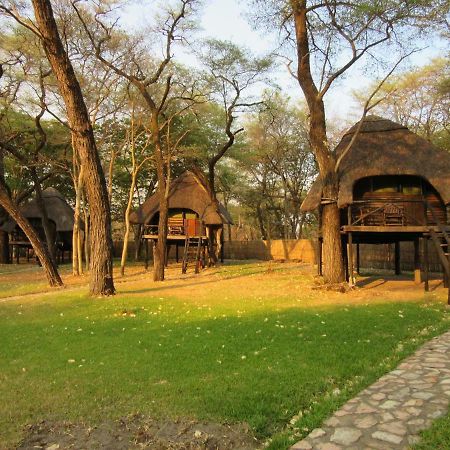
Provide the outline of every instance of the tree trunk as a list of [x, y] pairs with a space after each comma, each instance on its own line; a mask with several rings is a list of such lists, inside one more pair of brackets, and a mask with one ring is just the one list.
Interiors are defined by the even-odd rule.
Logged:
[[74, 222], [72, 244], [72, 268], [74, 276], [78, 276], [83, 273], [82, 262], [82, 252], [80, 247], [80, 243], [81, 233], [80, 226], [81, 194], [83, 179], [83, 166], [80, 166], [78, 176], [74, 175], [74, 183], [75, 193]]
[[168, 214], [167, 199], [165, 199], [165, 189], [160, 192], [161, 197], [160, 204], [160, 213], [158, 227], [158, 237], [156, 246], [154, 247], [154, 251], [153, 255], [154, 259], [154, 268], [153, 281], [163, 281], [165, 277], [165, 255], [167, 240], [167, 222]]
[[9, 264], [10, 262], [9, 249], [9, 236], [7, 232], [0, 230], [0, 264]]
[[50, 226], [50, 223], [47, 212], [44, 199], [43, 198], [42, 191], [38, 176], [34, 167], [31, 171], [34, 185], [36, 197], [36, 201], [39, 209], [41, 213], [42, 219], [41, 219], [46, 239], [47, 247], [52, 260], [56, 265], [56, 249], [55, 236], [53, 231]]
[[0, 182], [0, 204], [16, 222], [27, 236], [38, 258], [41, 263], [51, 287], [60, 286], [64, 285], [62, 281], [55, 265], [51, 258], [47, 248], [43, 245], [34, 229], [27, 220], [21, 213], [19, 209], [11, 199], [5, 186]]
[[125, 213], [125, 230], [123, 244], [121, 262], [121, 268], [120, 270], [121, 276], [125, 276], [125, 266], [127, 258], [128, 249], [128, 245], [130, 230], [130, 218], [129, 218], [132, 206], [134, 192], [136, 184], [137, 172], [134, 166], [131, 176], [132, 176], [127, 205]]
[[306, 0], [299, 0], [291, 3], [293, 10], [296, 36], [298, 69], [297, 73], [300, 86], [305, 96], [310, 114], [309, 135], [311, 146], [316, 158], [323, 187], [322, 229], [323, 241], [324, 267], [323, 275], [326, 282], [331, 283], [339, 283], [345, 281], [345, 275], [340, 232], [340, 218], [337, 204], [339, 185], [338, 179], [335, 169], [335, 159], [328, 146], [328, 141], [326, 133], [326, 123], [324, 102], [313, 80], [310, 64], [310, 54], [307, 21], [307, 9]]
[[90, 205], [92, 258], [90, 267], [91, 271], [90, 290], [90, 295], [114, 295], [113, 270], [112, 264], [113, 250], [111, 231], [111, 218], [105, 179], [97, 149], [88, 113], [79, 84], [70, 61], [61, 41], [53, 14], [50, 0], [32, 0], [37, 26], [41, 35], [41, 41], [65, 103], [68, 118], [72, 134], [72, 141], [81, 163], [84, 167], [88, 201]]
[[80, 250], [79, 248], [80, 260], [80, 265], [81, 263], [82, 247], [84, 247], [85, 263], [86, 270], [89, 270], [91, 257], [91, 251], [90, 242], [91, 238], [90, 231], [90, 217], [88, 213], [86, 202], [84, 201], [83, 209], [84, 223], [84, 235], [83, 246], [79, 239]]
[[134, 239], [135, 245], [134, 260], [136, 261], [140, 260], [141, 255], [142, 243], [142, 238], [143, 226], [139, 223], [134, 229]]

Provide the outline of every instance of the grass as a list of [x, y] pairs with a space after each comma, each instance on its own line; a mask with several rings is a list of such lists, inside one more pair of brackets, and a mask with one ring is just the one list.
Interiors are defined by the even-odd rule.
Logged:
[[262, 441], [271, 438], [270, 449], [283, 449], [312, 429], [350, 397], [394, 366], [421, 343], [449, 327], [442, 299], [429, 294], [425, 302], [419, 297], [407, 302], [378, 297], [375, 302], [358, 292], [345, 295], [311, 290], [312, 276], [299, 271], [297, 266], [254, 264], [228, 266], [196, 277], [180, 278], [173, 277], [163, 284], [154, 284], [144, 275], [120, 286], [118, 295], [111, 299], [93, 300], [85, 296], [85, 288], [76, 287], [67, 291], [61, 290], [45, 296], [31, 296], [0, 303], [0, 441], [9, 446], [19, 440], [23, 426], [43, 419], [85, 421], [93, 424], [137, 412], [157, 418], [191, 417], [225, 423], [247, 422]]
[[421, 433], [421, 442], [413, 447], [414, 450], [448, 450], [450, 447], [450, 415], [446, 415], [448, 416], [442, 418], [435, 421], [430, 429], [426, 430]]

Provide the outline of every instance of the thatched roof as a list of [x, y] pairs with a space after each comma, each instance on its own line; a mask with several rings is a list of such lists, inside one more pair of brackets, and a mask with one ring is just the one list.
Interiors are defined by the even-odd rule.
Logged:
[[[44, 201], [48, 218], [54, 222], [56, 226], [56, 231], [63, 232], [70, 232], [73, 230], [74, 220], [74, 211], [66, 201], [59, 191], [51, 187], [46, 189], [41, 193]], [[20, 207], [22, 214], [27, 218], [43, 218], [35, 197]], [[16, 224], [11, 218], [0, 227], [5, 231], [11, 232], [14, 228]]]
[[[377, 116], [369, 116], [364, 119], [360, 132], [348, 153], [344, 157], [339, 167], [339, 187], [338, 206], [342, 208], [353, 202], [353, 187], [356, 181], [365, 177], [383, 175], [410, 175], [419, 176], [425, 179], [437, 190], [445, 204], [450, 204], [450, 152], [438, 148], [400, 124]], [[322, 193], [321, 179], [317, 178], [300, 208], [304, 211], [309, 211], [317, 208], [320, 204]], [[358, 125], [358, 123], [348, 130], [336, 148], [336, 155], [339, 156], [347, 147]]]
[[[213, 200], [206, 181], [202, 175], [198, 173], [195, 174], [190, 171], [186, 171], [171, 183], [169, 194], [169, 209], [189, 209], [197, 213], [205, 225], [209, 225], [232, 224], [232, 218], [224, 206], [219, 203], [217, 208]], [[157, 193], [149, 198], [135, 211], [130, 216], [131, 223], [142, 224], [148, 224], [159, 210], [159, 199]]]

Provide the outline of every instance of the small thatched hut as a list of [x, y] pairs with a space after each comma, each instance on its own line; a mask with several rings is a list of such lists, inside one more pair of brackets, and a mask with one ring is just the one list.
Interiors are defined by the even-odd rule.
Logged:
[[[168, 204], [169, 208], [168, 219], [168, 244], [175, 243], [178, 256], [178, 246], [185, 243], [187, 238], [197, 238], [202, 237], [205, 243], [214, 243], [216, 253], [221, 252], [223, 239], [223, 225], [232, 223], [231, 216], [223, 205], [214, 200], [204, 176], [197, 171], [186, 171], [170, 184]], [[157, 193], [147, 199], [139, 208], [130, 215], [130, 223], [143, 225], [143, 240], [156, 240], [158, 235], [159, 207], [159, 199]]]
[[[43, 190], [42, 195], [51, 230], [57, 250], [63, 254], [66, 251], [71, 251], [72, 247], [72, 232], [74, 224], [74, 211], [66, 201], [59, 191], [51, 187]], [[21, 212], [29, 221], [36, 231], [42, 241], [46, 242], [45, 234], [42, 222], [42, 212], [35, 197], [20, 207]], [[26, 236], [17, 224], [13, 220], [9, 220], [2, 225], [2, 229], [10, 234], [10, 245], [12, 249], [21, 247], [30, 248], [31, 246]], [[19, 252], [16, 252], [17, 257]]]
[[[375, 116], [370, 116], [365, 118], [358, 134], [351, 147], [344, 156], [338, 169], [339, 184], [338, 205], [341, 210], [341, 228], [344, 243], [395, 243], [397, 253], [400, 241], [413, 241], [416, 247], [417, 259], [419, 252], [419, 238], [424, 238], [425, 246], [429, 237], [448, 253], [441, 241], [446, 242], [445, 232], [450, 223], [449, 207], [450, 203], [450, 153], [438, 148], [400, 124]], [[319, 209], [322, 201], [322, 183], [317, 178], [301, 207], [304, 212]], [[357, 123], [346, 132], [335, 151], [337, 157], [346, 151], [358, 127]], [[352, 265], [351, 245], [349, 245], [349, 264]], [[396, 263], [396, 273], [400, 269]], [[398, 253], [396, 261], [401, 257]], [[418, 268], [419, 261], [415, 261]]]

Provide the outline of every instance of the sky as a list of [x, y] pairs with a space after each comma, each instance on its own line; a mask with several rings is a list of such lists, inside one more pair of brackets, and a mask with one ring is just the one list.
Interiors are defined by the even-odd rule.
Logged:
[[[234, 0], [204, 0], [204, 6], [201, 11], [200, 24], [202, 30], [198, 33], [202, 37], [212, 37], [223, 40], [229, 40], [237, 44], [245, 46], [255, 53], [261, 55], [271, 51], [277, 46], [278, 36], [276, 30], [272, 33], [253, 30], [245, 16], [245, 2]], [[327, 117], [347, 125], [358, 120], [362, 112], [361, 108], [353, 100], [352, 93], [353, 89], [364, 89], [370, 85], [371, 80], [365, 72], [357, 67], [347, 73], [325, 97], [325, 102]], [[428, 42], [420, 42], [416, 45], [429, 47], [425, 50], [416, 54], [408, 61], [399, 66], [399, 71], [405, 70], [412, 65], [422, 65], [444, 52], [448, 52], [447, 44], [438, 40]], [[295, 102], [303, 102], [303, 96], [297, 81], [288, 72], [284, 64], [280, 61], [274, 75], [275, 82], [280, 85], [285, 93]], [[126, 12], [125, 22], [132, 27], [141, 27], [149, 20], [148, 15], [142, 13], [153, 11], [155, 0], [147, 0], [136, 4], [131, 3]], [[191, 64], [190, 56], [185, 55], [178, 55], [184, 64]]]

